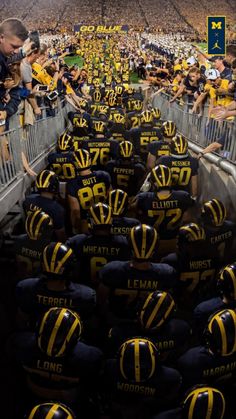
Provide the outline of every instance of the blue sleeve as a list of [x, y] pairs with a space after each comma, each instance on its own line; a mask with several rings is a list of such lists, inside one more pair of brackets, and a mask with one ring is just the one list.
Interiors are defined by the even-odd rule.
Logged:
[[19, 88], [14, 88], [10, 90], [9, 94], [11, 99], [10, 100], [6, 105], [4, 109], [7, 113], [7, 117], [10, 117], [16, 113], [20, 104], [21, 100], [19, 92]]

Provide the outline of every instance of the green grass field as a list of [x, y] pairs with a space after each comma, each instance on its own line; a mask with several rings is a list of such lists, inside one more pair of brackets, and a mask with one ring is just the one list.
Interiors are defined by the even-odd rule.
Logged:
[[[64, 61], [68, 66], [72, 66], [76, 64], [81, 68], [83, 65], [83, 59], [79, 56], [75, 55], [73, 56], [65, 57]], [[136, 73], [132, 73], [130, 79], [131, 83], [138, 83], [139, 81], [138, 75]]]

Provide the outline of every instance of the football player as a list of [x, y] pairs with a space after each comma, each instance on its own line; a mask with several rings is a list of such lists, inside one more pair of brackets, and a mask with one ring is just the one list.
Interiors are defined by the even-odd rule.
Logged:
[[167, 254], [172, 248], [174, 251], [176, 244], [176, 237], [179, 227], [183, 221], [184, 216], [187, 220], [188, 214], [184, 214], [188, 209], [194, 205], [194, 201], [186, 191], [174, 191], [171, 187], [172, 181], [170, 168], [160, 165], [151, 170], [144, 185], [148, 190], [153, 188], [153, 192], [142, 192], [137, 194], [133, 203], [132, 206], [136, 212], [137, 218], [146, 223], [153, 226], [157, 229], [160, 236], [161, 243], [161, 248], [159, 249], [160, 255]]
[[162, 131], [156, 128], [153, 128], [153, 116], [151, 111], [147, 110], [142, 112], [141, 116], [140, 121], [141, 126], [138, 128], [134, 128], [130, 130], [129, 134], [129, 138], [134, 145], [135, 152], [141, 159], [145, 163], [146, 163], [148, 151], [148, 145], [154, 141], [158, 141], [162, 140]]
[[175, 137], [177, 130], [176, 124], [172, 121], [165, 121], [162, 126], [161, 132], [162, 130], [163, 139], [158, 141], [151, 142], [148, 146], [147, 166], [148, 170], [154, 168], [156, 164], [156, 160], [160, 157], [164, 155], [168, 155], [170, 154], [170, 150], [169, 143], [172, 138]]
[[170, 140], [170, 156], [165, 155], [157, 159], [157, 164], [163, 164], [171, 169], [172, 179], [172, 188], [175, 190], [184, 190], [190, 193], [191, 197], [197, 197], [198, 176], [198, 168], [199, 166], [198, 159], [191, 156], [188, 152], [188, 143], [185, 137], [178, 134]]
[[110, 160], [115, 158], [117, 153], [118, 144], [115, 140], [109, 139], [106, 136], [107, 128], [107, 124], [103, 121], [96, 120], [92, 122], [92, 132], [94, 136], [93, 139], [85, 140], [81, 143], [81, 147], [86, 150], [90, 152], [91, 160], [92, 170], [104, 170], [105, 164]]
[[128, 141], [122, 141], [119, 145], [118, 152], [118, 156], [116, 160], [112, 160], [107, 163], [105, 169], [111, 176], [111, 182], [114, 189], [121, 189], [127, 193], [129, 197], [134, 196], [138, 191], [144, 178], [146, 171], [145, 167], [141, 162], [135, 161], [134, 156], [134, 148], [132, 143]]
[[224, 384], [231, 381], [235, 372], [236, 366], [236, 314], [234, 310], [226, 309], [218, 312], [210, 317], [203, 334], [203, 345], [194, 347], [189, 350], [179, 358], [176, 365], [183, 378], [183, 387], [188, 388], [199, 383], [213, 385], [220, 379], [224, 379]]
[[43, 250], [46, 245], [50, 243], [52, 237], [53, 229], [52, 220], [49, 215], [39, 210], [34, 211], [30, 211], [26, 217], [25, 226], [26, 234], [21, 235], [16, 238], [14, 244], [14, 252], [16, 257], [17, 269], [18, 277], [21, 279], [37, 275], [40, 271], [40, 263], [42, 255]]
[[79, 230], [87, 231], [87, 217], [88, 211], [93, 203], [101, 202], [106, 200], [111, 181], [108, 173], [103, 171], [91, 171], [91, 158], [89, 152], [86, 150], [80, 149], [74, 152], [75, 163], [78, 173], [78, 177], [70, 182], [68, 185], [68, 198], [71, 214], [71, 219], [73, 230], [76, 234]]
[[227, 215], [226, 209], [223, 203], [215, 198], [211, 200], [204, 203], [202, 208], [201, 217], [204, 227], [206, 234], [207, 240], [215, 255], [217, 255], [222, 263], [222, 264], [231, 263], [234, 259], [235, 252], [236, 246], [236, 224], [231, 221], [226, 219]]
[[78, 260], [81, 275], [80, 277], [82, 282], [94, 288], [98, 287], [99, 281], [98, 274], [101, 268], [109, 262], [115, 260], [128, 260], [130, 253], [128, 243], [125, 237], [112, 234], [111, 230], [112, 226], [112, 210], [107, 204], [99, 203], [90, 208], [90, 218], [89, 235], [79, 234], [67, 240], [66, 244], [73, 249], [75, 255]]
[[16, 289], [16, 299], [18, 307], [18, 325], [20, 329], [34, 326], [39, 317], [51, 307], [62, 307], [71, 309], [79, 313], [83, 320], [88, 318], [93, 312], [96, 302], [96, 296], [95, 291], [90, 288], [71, 281], [75, 279], [73, 277], [75, 262], [73, 252], [69, 247], [61, 243], [56, 243], [52, 242], [43, 249], [42, 260], [42, 266], [43, 276], [26, 279], [18, 283]]
[[49, 170], [55, 172], [58, 177], [60, 181], [65, 181], [76, 178], [76, 173], [74, 163], [74, 159], [72, 150], [73, 146], [73, 138], [65, 131], [59, 138], [57, 144], [57, 151], [53, 152], [48, 155]]
[[113, 220], [112, 227], [112, 233], [122, 235], [129, 236], [132, 227], [139, 225], [141, 223], [137, 219], [125, 217], [124, 215], [128, 208], [128, 194], [120, 189], [115, 189], [109, 192], [108, 200], [108, 204], [112, 210], [112, 216]]
[[59, 180], [57, 176], [54, 172], [48, 170], [44, 170], [37, 175], [35, 184], [39, 193], [40, 194], [32, 194], [28, 195], [23, 203], [23, 207], [25, 212], [39, 210], [44, 212], [49, 215], [52, 219], [53, 223], [53, 228], [56, 238], [62, 242], [66, 240], [65, 225], [65, 220], [64, 209], [55, 199], [59, 191]]
[[110, 313], [120, 318], [135, 318], [139, 305], [145, 298], [149, 292], [160, 289], [169, 290], [176, 284], [176, 271], [168, 265], [152, 263], [151, 260], [156, 250], [158, 237], [156, 230], [152, 227], [143, 224], [132, 228], [130, 235], [130, 246], [132, 253], [132, 258], [124, 263], [119, 260], [111, 262], [104, 266], [99, 273], [101, 284], [98, 291], [101, 306], [103, 310], [107, 312], [108, 321], [112, 321], [112, 317]]

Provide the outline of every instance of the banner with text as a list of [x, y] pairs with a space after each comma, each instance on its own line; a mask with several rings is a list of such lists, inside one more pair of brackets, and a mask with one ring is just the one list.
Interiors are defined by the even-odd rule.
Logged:
[[99, 33], [104, 34], [123, 33], [128, 32], [129, 28], [129, 26], [127, 25], [121, 25], [123, 26], [118, 25], [108, 26], [100, 25], [96, 26], [92, 25], [75, 25], [74, 28], [74, 32], [76, 33], [80, 32], [81, 33]]
[[207, 19], [207, 51], [209, 55], [213, 55], [218, 56], [225, 55], [226, 51], [226, 17], [224, 16], [208, 16]]

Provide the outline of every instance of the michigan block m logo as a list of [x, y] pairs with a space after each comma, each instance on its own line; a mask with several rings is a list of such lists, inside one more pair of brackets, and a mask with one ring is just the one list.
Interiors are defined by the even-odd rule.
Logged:
[[221, 30], [222, 28], [222, 22], [221, 21], [217, 22], [212, 21], [212, 23], [211, 21], [212, 25], [211, 29], [214, 30], [216, 29]]

